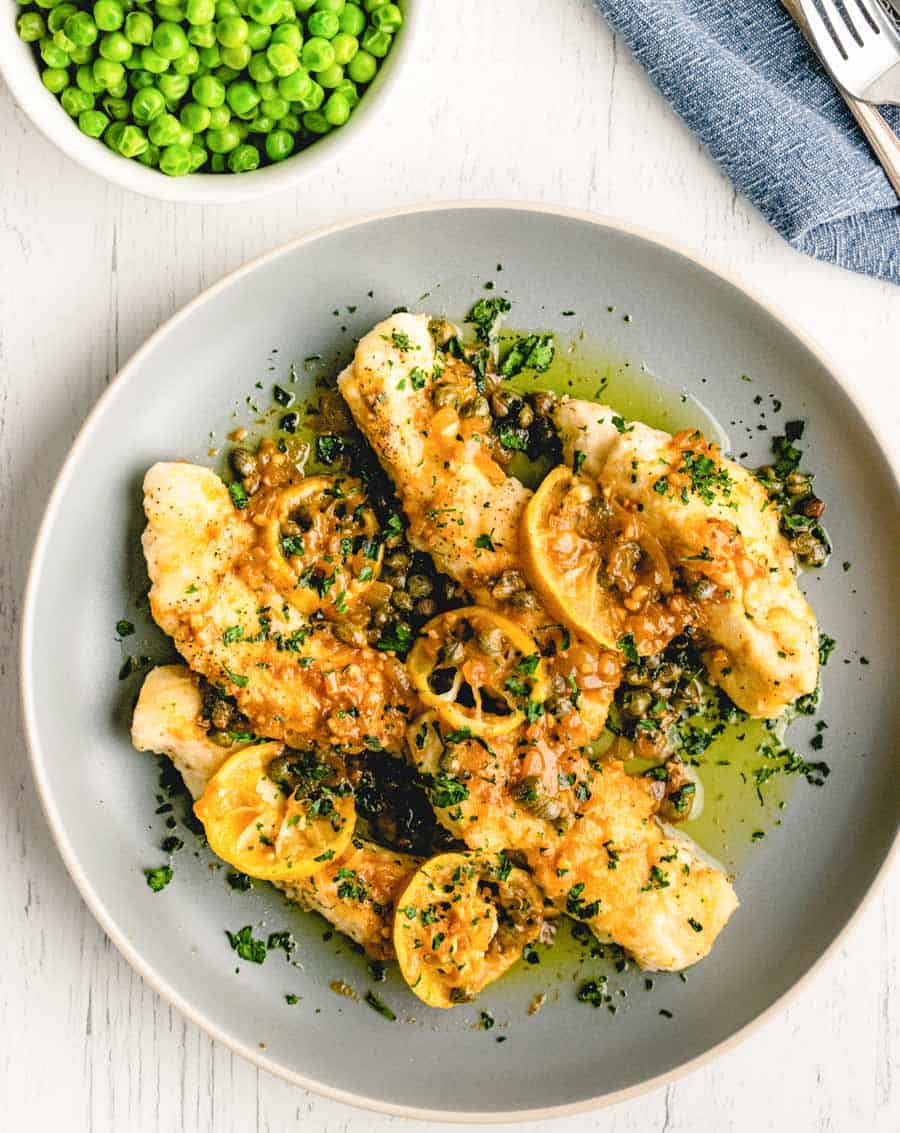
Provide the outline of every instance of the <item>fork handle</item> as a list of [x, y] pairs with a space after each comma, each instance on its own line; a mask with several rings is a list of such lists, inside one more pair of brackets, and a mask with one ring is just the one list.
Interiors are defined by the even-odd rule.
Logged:
[[900, 199], [900, 138], [895, 134], [882, 115], [874, 106], [859, 101], [841, 91], [845, 102], [867, 139], [895, 193]]
[[[862, 131], [896, 194], [900, 199], [900, 140], [875, 106], [859, 101], [845, 91], [835, 82], [835, 88], [841, 96]], [[782, 5], [788, 12], [816, 54], [815, 42], [797, 0], [781, 0]], [[890, 0], [893, 6], [896, 0]]]

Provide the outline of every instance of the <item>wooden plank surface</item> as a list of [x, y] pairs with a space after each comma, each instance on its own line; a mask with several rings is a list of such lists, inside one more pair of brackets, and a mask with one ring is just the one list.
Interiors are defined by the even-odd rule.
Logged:
[[[0, 1130], [64, 1128], [97, 1133], [246, 1133], [300, 1128], [325, 1132], [399, 1129], [415, 1123], [364, 1114], [306, 1094], [252, 1067], [206, 1036], [157, 997], [116, 953], [81, 903], [51, 841], [32, 786], [17, 713], [16, 633], [29, 551], [42, 509], [63, 456], [91, 405], [123, 361], [155, 327], [191, 297], [243, 261], [311, 228], [363, 212], [425, 199], [514, 198], [589, 208], [653, 228], [712, 257], [775, 300], [823, 344], [895, 446], [900, 416], [900, 290], [808, 261], [791, 251], [733, 191], [585, 0], [430, 0], [430, 27], [380, 129], [305, 186], [256, 204], [231, 207], [177, 207], [126, 194], [85, 173], [51, 148], [0, 87], [0, 614], [0, 714], [5, 730], [0, 752], [0, 922], [4, 947], [0, 976]], [[896, 870], [838, 952], [780, 1015], [731, 1053], [669, 1087], [604, 1112], [547, 1123], [558, 1131], [857, 1131], [893, 1133], [900, 1127], [900, 877]], [[72, 736], [72, 759], [89, 758]]]

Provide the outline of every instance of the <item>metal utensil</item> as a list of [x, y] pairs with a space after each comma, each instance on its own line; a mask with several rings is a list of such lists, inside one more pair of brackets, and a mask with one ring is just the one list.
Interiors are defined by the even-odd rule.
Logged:
[[[780, 0], [815, 51], [836, 84], [838, 90], [867, 139], [886, 176], [896, 193], [900, 198], [900, 140], [876, 108], [850, 94], [837, 77], [819, 47], [819, 43], [805, 16], [805, 8], [812, 5], [810, 0]], [[834, 43], [826, 31], [829, 44], [833, 47]], [[898, 90], [900, 90], [900, 71], [898, 71]]]
[[877, 0], [797, 0], [811, 34], [816, 50], [835, 82], [855, 98], [867, 103], [900, 105], [900, 35], [893, 21]]

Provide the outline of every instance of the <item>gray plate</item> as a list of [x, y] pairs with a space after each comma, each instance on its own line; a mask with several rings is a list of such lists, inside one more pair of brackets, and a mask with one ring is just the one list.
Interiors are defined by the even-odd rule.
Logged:
[[[899, 542], [896, 477], [853, 401], [821, 358], [771, 311], [699, 262], [639, 234], [589, 216], [478, 204], [386, 215], [308, 237], [247, 266], [193, 302], [138, 351], [99, 403], [72, 450], [52, 497], [35, 552], [24, 621], [22, 685], [36, 779], [54, 836], [85, 900], [118, 947], [149, 982], [206, 1030], [268, 1069], [331, 1097], [396, 1113], [452, 1119], [521, 1119], [600, 1104], [646, 1087], [723, 1045], [772, 1006], [827, 952], [869, 891], [896, 837], [898, 802], [893, 746], [899, 727], [891, 680], [898, 631], [891, 565]], [[400, 1018], [392, 1024], [360, 1002], [335, 996], [328, 983], [341, 978], [363, 994], [372, 985], [364, 963], [344, 945], [322, 940], [324, 922], [291, 909], [263, 884], [247, 895], [231, 891], [190, 837], [175, 861], [175, 879], [159, 896], [145, 886], [143, 868], [160, 864], [164, 816], [154, 817], [157, 766], [128, 745], [127, 721], [140, 678], [116, 679], [126, 653], [166, 657], [166, 645], [138, 613], [134, 598], [146, 584], [138, 548], [141, 478], [151, 462], [172, 457], [206, 461], [211, 428], [221, 440], [258, 380], [266, 387], [309, 354], [348, 357], [354, 337], [399, 304], [460, 315], [488, 278], [515, 298], [515, 325], [572, 330], [571, 309], [594, 340], [696, 394], [721, 421], [757, 421], [752, 393], [782, 397], [785, 416], [802, 416], [838, 559], [853, 560], [848, 574], [837, 565], [805, 583], [824, 627], [840, 643], [824, 675], [830, 781], [821, 790], [800, 785], [783, 821], [749, 857], [736, 882], [743, 904], [711, 955], [683, 984], [676, 976], [658, 977], [652, 995], [632, 972], [618, 981], [631, 992], [615, 1017], [576, 1001], [574, 981], [604, 970], [596, 961], [580, 966], [566, 949], [498, 983], [471, 1008], [429, 1012], [391, 975], [377, 990]], [[250, 923], [295, 932], [299, 967], [272, 952], [262, 967], [237, 962], [222, 931]], [[113, 629], [122, 616], [138, 622], [138, 634], [118, 646]], [[540, 990], [549, 994], [542, 1012], [529, 1017], [527, 1003]], [[757, 433], [749, 459], [764, 460], [768, 440]], [[481, 1008], [498, 1021], [491, 1032], [477, 1028]], [[295, 1007], [284, 1003], [289, 991], [303, 997]]]

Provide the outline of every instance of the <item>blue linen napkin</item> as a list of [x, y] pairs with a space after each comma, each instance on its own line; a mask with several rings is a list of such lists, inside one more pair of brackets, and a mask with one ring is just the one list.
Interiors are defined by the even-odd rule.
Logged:
[[[697, 134], [740, 192], [747, 196], [786, 240], [808, 255], [900, 284], [900, 208], [897, 197], [833, 84], [778, 0], [593, 0], [686, 124]], [[882, 108], [892, 128], [900, 130], [900, 108]]]

